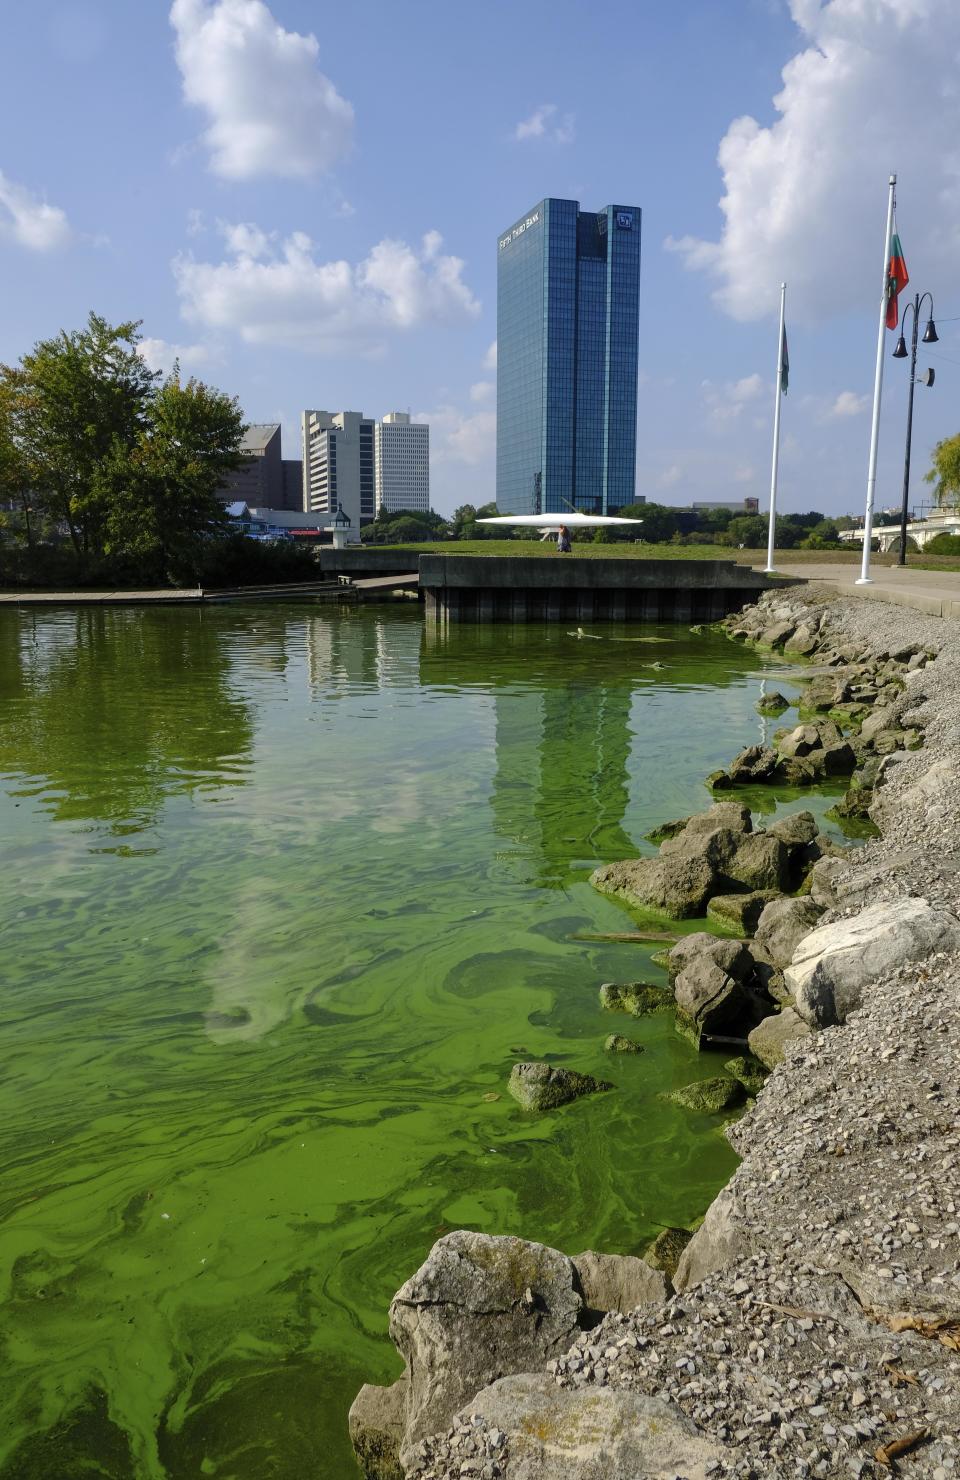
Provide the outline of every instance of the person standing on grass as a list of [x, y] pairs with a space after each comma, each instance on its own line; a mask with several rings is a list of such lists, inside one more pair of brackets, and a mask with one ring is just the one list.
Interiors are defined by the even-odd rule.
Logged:
[[571, 542], [569, 532], [566, 525], [560, 525], [557, 536], [557, 547], [558, 553], [569, 553], [571, 550]]

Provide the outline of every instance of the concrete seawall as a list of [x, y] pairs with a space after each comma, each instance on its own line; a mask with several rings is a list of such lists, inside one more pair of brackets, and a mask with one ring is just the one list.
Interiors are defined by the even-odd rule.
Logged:
[[425, 554], [419, 558], [420, 588], [424, 595], [428, 622], [493, 621], [715, 621], [757, 599], [765, 589], [795, 583], [791, 578], [774, 580], [759, 572], [731, 561], [604, 559], [497, 557]]

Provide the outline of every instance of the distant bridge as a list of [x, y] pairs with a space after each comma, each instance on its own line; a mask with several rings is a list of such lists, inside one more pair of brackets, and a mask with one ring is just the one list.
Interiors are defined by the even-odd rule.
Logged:
[[[941, 534], [960, 535], [960, 514], [937, 516], [933, 519], [920, 521], [908, 522], [906, 529], [908, 538], [913, 539], [918, 549], [922, 549], [936, 536]], [[893, 526], [874, 527], [872, 535], [879, 543], [880, 553], [886, 553], [900, 548], [900, 524]], [[863, 544], [863, 529], [841, 531], [838, 538], [844, 542]]]

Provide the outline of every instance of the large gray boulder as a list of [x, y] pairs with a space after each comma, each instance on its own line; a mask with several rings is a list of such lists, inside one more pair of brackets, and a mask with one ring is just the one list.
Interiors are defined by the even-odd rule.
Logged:
[[784, 1006], [780, 1012], [764, 1018], [747, 1036], [750, 1053], [768, 1069], [772, 1070], [784, 1059], [787, 1045], [791, 1042], [810, 1035], [811, 1029], [792, 1007]]
[[892, 703], [876, 708], [863, 722], [860, 733], [861, 741], [868, 742], [884, 730], [897, 728], [900, 716], [913, 700], [904, 694]]
[[484, 1387], [507, 1374], [541, 1369], [549, 1359], [565, 1351], [574, 1339], [583, 1305], [573, 1261], [554, 1249], [513, 1237], [495, 1237], [459, 1230], [440, 1239], [416, 1274], [401, 1287], [390, 1306], [390, 1335], [407, 1364], [409, 1378], [406, 1399], [404, 1446], [447, 1428], [458, 1409]]
[[910, 961], [921, 960], [935, 951], [960, 951], [960, 920], [945, 910], [934, 908], [923, 898], [905, 898], [870, 906], [852, 917], [818, 928], [801, 941], [785, 974], [786, 984], [796, 1002], [798, 1014], [810, 1025], [821, 1028], [845, 1022], [849, 1014], [861, 1006], [869, 985]]
[[778, 747], [779, 754], [789, 758], [804, 757], [816, 750], [824, 748], [818, 726], [811, 724], [803, 724], [796, 727], [780, 740]]
[[766, 890], [784, 890], [789, 884], [789, 858], [788, 849], [778, 837], [770, 833], [755, 833], [741, 839], [732, 858], [726, 866], [726, 876], [749, 891]]
[[655, 909], [677, 919], [702, 915], [708, 899], [716, 887], [716, 872], [704, 857], [682, 853], [664, 857], [621, 861], [601, 866], [592, 874], [590, 883], [600, 891], [620, 896], [633, 904]]
[[671, 981], [675, 981], [680, 972], [694, 959], [705, 951], [710, 950], [717, 942], [717, 936], [705, 931], [698, 931], [681, 937], [668, 953], [666, 959], [667, 968]]
[[671, 1294], [671, 1286], [664, 1273], [636, 1256], [604, 1254], [589, 1250], [571, 1257], [579, 1278], [585, 1306], [591, 1311], [607, 1313], [613, 1311], [626, 1314], [641, 1305], [663, 1303]]
[[350, 1438], [364, 1480], [404, 1480], [399, 1455], [406, 1425], [407, 1375], [405, 1374], [389, 1388], [366, 1384], [360, 1390], [349, 1411], [348, 1422]]
[[662, 849], [664, 853], [688, 850], [694, 839], [700, 837], [707, 837], [720, 830], [743, 834], [752, 832], [751, 809], [736, 802], [727, 801], [714, 804], [703, 812], [687, 817], [681, 825], [671, 825], [674, 829], [669, 838], [665, 839]]
[[749, 1236], [745, 1230], [734, 1182], [722, 1189], [709, 1207], [703, 1221], [684, 1251], [673, 1278], [674, 1290], [681, 1292], [699, 1283], [715, 1270], [726, 1268], [752, 1255], [754, 1248]]
[[794, 952], [802, 939], [816, 928], [824, 910], [809, 896], [794, 897], [780, 896], [766, 905], [756, 926], [755, 943], [777, 966], [786, 967], [792, 961]]
[[595, 1386], [559, 1388], [549, 1374], [527, 1373], [502, 1379], [481, 1391], [459, 1417], [464, 1443], [460, 1449], [457, 1428], [451, 1441], [433, 1440], [431, 1447], [440, 1453], [442, 1472], [448, 1475], [482, 1474], [482, 1463], [465, 1471], [460, 1465], [479, 1449], [494, 1456], [498, 1451], [493, 1436], [505, 1436], [510, 1480], [681, 1480], [707, 1480], [730, 1451], [709, 1440], [676, 1405], [638, 1393]]
[[713, 896], [707, 905], [707, 918], [728, 929], [744, 936], [752, 936], [765, 906], [778, 895], [774, 890], [759, 890], [746, 893]]
[[799, 626], [791, 637], [787, 639], [784, 645], [784, 652], [804, 656], [812, 654], [818, 645], [819, 633], [819, 626], [805, 623]]
[[813, 814], [808, 811], [800, 811], [780, 818], [764, 830], [766, 834], [779, 838], [789, 849], [802, 848], [809, 845], [816, 839], [818, 832], [818, 825]]
[[698, 1044], [703, 1034], [714, 1036], [745, 1036], [746, 1029], [755, 1022], [753, 997], [748, 987], [754, 968], [753, 960], [746, 946], [740, 941], [718, 939], [709, 947], [692, 956], [674, 980], [674, 988], [679, 1024]]
[[541, 1112], [552, 1110], [583, 1096], [611, 1089], [613, 1085], [577, 1071], [536, 1061], [514, 1064], [507, 1087], [509, 1092], [524, 1109]]

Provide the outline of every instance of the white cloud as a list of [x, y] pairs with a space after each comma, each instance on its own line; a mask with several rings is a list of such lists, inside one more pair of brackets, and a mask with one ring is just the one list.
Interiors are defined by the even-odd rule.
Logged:
[[701, 384], [711, 421], [719, 425], [738, 418], [746, 407], [762, 393], [764, 382], [759, 374], [755, 373], [733, 382], [725, 382], [719, 385], [708, 380]]
[[487, 350], [482, 363], [482, 368], [487, 371], [495, 371], [497, 367], [497, 342], [495, 339]]
[[496, 388], [494, 383], [486, 380], [482, 380], [473, 384], [470, 389], [470, 397], [473, 402], [478, 403], [488, 402], [494, 396]]
[[169, 19], [176, 33], [175, 55], [182, 75], [185, 100], [205, 111], [211, 121], [204, 136], [213, 173], [229, 179], [251, 179], [259, 176], [306, 177], [329, 169], [346, 151], [352, 139], [353, 109], [316, 65], [320, 49], [316, 37], [283, 30], [263, 0], [173, 0]]
[[431, 429], [431, 460], [439, 464], [454, 462], [476, 467], [489, 463], [492, 470], [496, 441], [496, 413], [491, 411], [464, 412], [453, 406], [445, 405], [433, 411], [416, 414], [413, 420], [428, 423]]
[[151, 370], [168, 374], [172, 369], [174, 361], [179, 361], [182, 369], [189, 375], [194, 368], [199, 368], [210, 363], [217, 357], [209, 346], [200, 343], [184, 345], [169, 342], [161, 338], [145, 336], [139, 343], [138, 350], [141, 357]]
[[847, 418], [859, 415], [866, 411], [871, 403], [870, 398], [867, 394], [859, 395], [852, 391], [847, 390], [840, 393], [830, 408], [829, 415], [835, 418]]
[[530, 117], [518, 123], [515, 130], [514, 136], [517, 141], [544, 140], [560, 144], [566, 144], [572, 142], [575, 136], [575, 119], [573, 113], [566, 113], [561, 116], [556, 104], [546, 103], [535, 109]]
[[14, 182], [0, 172], [0, 237], [7, 237], [30, 250], [49, 251], [67, 245], [73, 236], [65, 211], [43, 201], [25, 187]]
[[899, 226], [908, 263], [922, 252], [925, 273], [951, 278], [960, 246], [960, 92], [956, 80], [960, 50], [960, 5], [946, 0], [789, 0], [791, 14], [802, 35], [802, 47], [783, 68], [783, 88], [772, 101], [779, 116], [769, 127], [748, 116], [733, 120], [718, 149], [725, 190], [720, 205], [725, 221], [718, 241], [668, 238], [667, 245], [683, 254], [690, 268], [706, 270], [717, 280], [716, 302], [736, 320], [753, 320], [775, 311], [780, 280], [788, 282], [787, 315], [809, 319], [840, 310], [875, 308], [879, 305], [883, 222], [888, 174], [900, 172]]
[[235, 225], [220, 223], [229, 258], [216, 263], [197, 262], [189, 253], [176, 257], [173, 268], [184, 319], [218, 330], [233, 330], [249, 343], [282, 345], [320, 353], [349, 352], [368, 355], [382, 352], [387, 334], [431, 323], [449, 323], [475, 318], [481, 307], [462, 277], [464, 261], [442, 252], [442, 237], [429, 231], [418, 249], [396, 239], [382, 239], [360, 263], [317, 261], [312, 240], [302, 231], [282, 239], [250, 223]]

